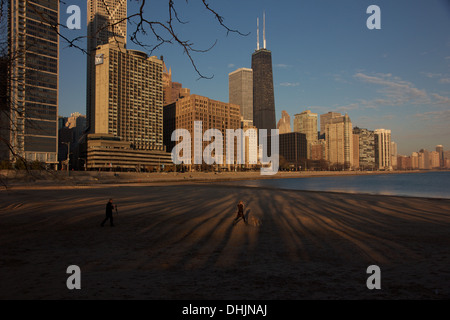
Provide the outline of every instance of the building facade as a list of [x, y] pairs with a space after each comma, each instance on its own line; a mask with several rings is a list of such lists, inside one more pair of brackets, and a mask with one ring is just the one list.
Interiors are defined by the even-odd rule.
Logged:
[[392, 170], [391, 155], [391, 130], [381, 129], [377, 129], [374, 131], [375, 143], [375, 161], [376, 165], [379, 170]]
[[126, 50], [121, 44], [110, 43], [97, 47], [95, 71], [96, 76], [95, 117], [95, 133], [102, 134], [112, 134], [132, 143], [136, 149], [147, 150], [164, 150], [163, 139], [163, 99], [162, 78], [163, 62], [155, 57], [149, 57], [143, 52], [132, 50]]
[[343, 116], [339, 113], [335, 112], [328, 112], [328, 113], [320, 115], [320, 133], [322, 136], [325, 132], [325, 128], [332, 118], [336, 118]]
[[291, 123], [289, 114], [285, 111], [283, 109], [282, 114], [282, 115], [277, 125], [277, 129], [279, 130], [279, 134], [289, 133], [292, 132], [291, 127]]
[[307, 144], [306, 135], [302, 133], [296, 132], [290, 132], [292, 133], [279, 134], [279, 148], [280, 162], [282, 158], [293, 168], [297, 170], [306, 169], [307, 159]]
[[441, 164], [440, 157], [440, 155], [438, 151], [434, 151], [430, 152], [430, 168], [432, 169], [436, 169], [440, 168]]
[[392, 141], [391, 144], [391, 165], [394, 170], [397, 168], [397, 157], [398, 159], [397, 143]]
[[93, 170], [120, 171], [129, 171], [138, 172], [158, 170], [164, 170], [166, 166], [170, 167], [173, 165], [170, 154], [166, 152], [158, 150], [141, 150], [135, 149], [131, 143], [124, 140], [117, 136], [110, 134], [89, 134], [87, 138], [87, 148], [85, 157], [87, 160], [86, 170]]
[[267, 130], [276, 129], [275, 102], [273, 81], [272, 60], [271, 51], [265, 49], [261, 49], [254, 52], [252, 56], [253, 84], [253, 125], [259, 129], [265, 129]]
[[229, 103], [241, 106], [240, 107], [241, 112], [241, 116], [245, 120], [253, 121], [253, 70], [246, 68], [241, 68], [229, 74]]
[[96, 133], [95, 127], [96, 121], [95, 117], [96, 87], [96, 51], [98, 47], [109, 43], [122, 44], [125, 49], [127, 38], [127, 0], [87, 0], [87, 53], [87, 71], [86, 110], [88, 129], [90, 133]]
[[335, 165], [342, 166], [346, 169], [350, 169], [353, 165], [353, 141], [352, 124], [348, 114], [337, 117], [332, 117], [327, 123], [325, 127], [325, 135], [327, 143], [327, 159], [331, 165]]
[[419, 169], [419, 156], [417, 152], [412, 152], [411, 157], [411, 169]]
[[[202, 126], [201, 137], [208, 129], [217, 129], [222, 133], [223, 139], [223, 159], [217, 159], [221, 162], [225, 163], [226, 139], [226, 130], [231, 129], [235, 130], [241, 128], [240, 106], [214, 100], [198, 95], [192, 95], [182, 98], [170, 105], [164, 107], [164, 143], [167, 147], [167, 151], [171, 152], [177, 143], [176, 141], [172, 141], [172, 134], [177, 129], [185, 129], [191, 134], [191, 163], [190, 168], [196, 168], [194, 156], [194, 137], [199, 138], [195, 136], [195, 131], [199, 129], [195, 127], [195, 122], [201, 122]], [[202, 141], [202, 152], [211, 142]], [[200, 167], [203, 165], [197, 165]], [[225, 164], [223, 167], [227, 167]]]
[[357, 134], [353, 133], [352, 138], [353, 136], [353, 168], [356, 170], [360, 168], [359, 161], [359, 134]]
[[445, 167], [445, 160], [444, 153], [444, 149], [442, 145], [437, 145], [436, 148], [436, 152], [440, 153], [439, 154], [440, 167], [443, 168]]
[[167, 67], [164, 61], [162, 56], [161, 59], [163, 62], [163, 73], [162, 77], [163, 87], [163, 106], [176, 102], [180, 98], [185, 97], [190, 95], [190, 89], [186, 88], [183, 88], [181, 83], [175, 82], [172, 81], [172, 72], [171, 68], [167, 69]]
[[374, 132], [370, 130], [356, 127], [353, 129], [353, 133], [359, 135], [359, 166], [361, 170], [375, 170], [375, 141]]
[[4, 154], [7, 161], [15, 161], [15, 155], [22, 157], [29, 161], [38, 161], [55, 168], [57, 162], [57, 142], [58, 120], [59, 46], [58, 30], [53, 27], [59, 23], [59, 1], [37, 0], [28, 1], [22, 0], [10, 0], [8, 8], [8, 34], [9, 56], [8, 88], [9, 96], [7, 110], [9, 121], [9, 129], [2, 133], [14, 151]]
[[311, 151], [312, 146], [318, 143], [318, 114], [314, 113], [313, 114], [310, 110], [306, 110], [299, 114], [296, 114], [294, 120], [294, 132], [298, 132], [302, 133], [306, 135], [307, 143], [307, 158], [312, 160], [312, 149]]

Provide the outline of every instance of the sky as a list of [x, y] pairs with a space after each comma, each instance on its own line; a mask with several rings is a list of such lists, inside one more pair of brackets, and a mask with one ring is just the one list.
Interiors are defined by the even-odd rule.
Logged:
[[[398, 143], [398, 153], [408, 155], [423, 148], [432, 151], [439, 143], [448, 151], [450, 146], [450, 0], [270, 0], [208, 0], [208, 4], [221, 15], [229, 28], [239, 30], [242, 34], [228, 33], [199, 0], [173, 0], [182, 23], [177, 23], [173, 26], [178, 37], [193, 43], [194, 49], [205, 50], [216, 44], [210, 51], [193, 54], [195, 65], [201, 74], [212, 79], [200, 79], [190, 60], [178, 44], [165, 44], [150, 54], [164, 57], [167, 66], [172, 68], [173, 81], [180, 82], [193, 93], [228, 103], [228, 74], [242, 67], [251, 68], [251, 56], [256, 48], [256, 19], [266, 13], [266, 29], [267, 47], [272, 53], [277, 122], [283, 109], [287, 111], [293, 120], [295, 114], [308, 110], [320, 115], [331, 111], [348, 113], [354, 126], [373, 130], [383, 128], [392, 130], [392, 140]], [[61, 40], [59, 115], [67, 116], [74, 112], [86, 113], [86, 54]], [[86, 35], [86, 1], [66, 0], [61, 7], [61, 24], [65, 23], [70, 14], [65, 13], [68, 5], [77, 5], [81, 8], [82, 30], [61, 30], [70, 39]], [[143, 16], [148, 20], [168, 21], [168, 0], [149, 0]], [[371, 15], [365, 12], [370, 5], [378, 5], [381, 11], [381, 29], [368, 30], [366, 22]], [[137, 12], [140, 1], [128, 0], [128, 16]], [[146, 44], [155, 44], [155, 39], [149, 36], [142, 36]], [[127, 48], [146, 51], [128, 40]], [[86, 49], [86, 39], [81, 39], [76, 45]], [[128, 27], [128, 38], [136, 26], [130, 23]]]

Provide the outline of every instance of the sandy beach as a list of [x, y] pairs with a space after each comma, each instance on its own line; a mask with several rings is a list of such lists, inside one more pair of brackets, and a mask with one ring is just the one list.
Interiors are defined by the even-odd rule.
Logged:
[[[22, 187], [0, 190], [0, 299], [259, 299], [263, 300], [290, 299], [450, 299], [450, 200], [316, 192], [289, 191], [208, 184], [177, 184], [173, 184]], [[69, 291], [66, 286], [68, 265], [79, 265], [82, 273], [82, 290]], [[100, 227], [107, 201], [112, 196], [120, 210], [115, 217], [116, 227]], [[366, 268], [377, 264], [381, 269], [381, 290], [368, 290]], [[241, 221], [233, 226], [238, 200], [244, 200], [248, 226]]]

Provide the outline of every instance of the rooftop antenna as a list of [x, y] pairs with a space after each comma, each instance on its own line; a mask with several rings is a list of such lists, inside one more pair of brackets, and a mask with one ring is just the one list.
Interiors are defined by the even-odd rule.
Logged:
[[265, 12], [264, 10], [263, 19], [263, 48], [266, 49], [266, 42], [265, 27]]
[[260, 43], [259, 28], [259, 16], [257, 19], [257, 50], [260, 50]]

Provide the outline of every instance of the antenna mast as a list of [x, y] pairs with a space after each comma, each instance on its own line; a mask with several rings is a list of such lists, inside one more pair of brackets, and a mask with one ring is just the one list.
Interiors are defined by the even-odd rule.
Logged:
[[259, 16], [257, 19], [257, 50], [261, 49], [260, 48], [260, 43], [259, 28]]
[[263, 48], [266, 49], [266, 41], [265, 28], [266, 30], [265, 23], [265, 12], [264, 10], [263, 19]]

